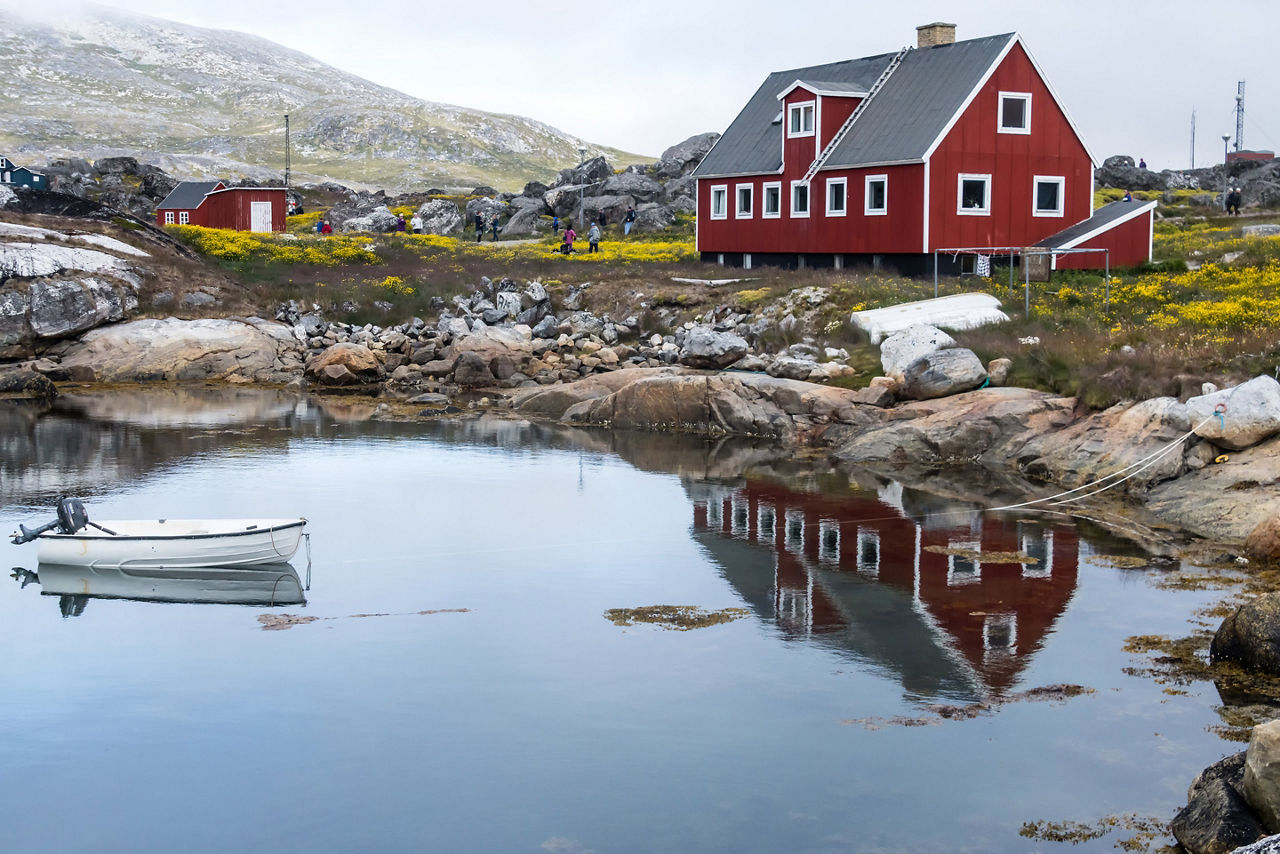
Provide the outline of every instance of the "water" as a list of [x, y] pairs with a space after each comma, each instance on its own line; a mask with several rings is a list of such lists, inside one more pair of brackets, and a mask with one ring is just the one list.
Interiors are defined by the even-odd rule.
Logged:
[[[1030, 851], [1057, 847], [1018, 835], [1024, 821], [1093, 821], [1119, 813], [1171, 818], [1197, 771], [1235, 748], [1210, 733], [1217, 696], [1203, 685], [1177, 695], [1123, 669], [1144, 662], [1121, 651], [1130, 634], [1181, 634], [1212, 593], [1164, 591], [1154, 583], [1165, 570], [1115, 570], [1097, 556], [1137, 551], [1087, 528], [979, 513], [873, 476], [807, 472], [777, 461], [767, 446], [580, 431], [499, 420], [404, 424], [362, 420], [373, 404], [322, 404], [275, 393], [187, 390], [77, 398], [46, 415], [0, 408], [0, 529], [46, 521], [58, 494], [83, 496], [92, 518], [306, 515], [312, 535], [311, 587], [304, 605], [195, 604], [48, 594], [24, 573], [0, 589], [0, 618], [8, 653], [0, 670], [0, 847], [9, 852], [224, 852], [228, 850], [586, 852]], [[609, 622], [604, 611], [653, 605], [746, 609], [747, 617], [690, 632]], [[1053, 684], [1078, 684], [1094, 692], [1051, 703], [1020, 699], [1021, 691]], [[1039, 564], [994, 564], [939, 548], [1034, 553]], [[982, 702], [991, 710], [968, 719], [942, 719], [934, 708]], [[7, 547], [12, 566], [38, 574], [33, 546]], [[316, 617], [284, 629], [264, 630], [261, 615]], [[1112, 851], [1116, 833], [1081, 848]]]

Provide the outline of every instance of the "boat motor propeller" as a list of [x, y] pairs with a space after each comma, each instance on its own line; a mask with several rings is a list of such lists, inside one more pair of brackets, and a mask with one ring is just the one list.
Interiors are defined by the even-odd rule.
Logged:
[[89, 521], [86, 509], [79, 498], [65, 497], [59, 500], [57, 507], [57, 519], [34, 529], [29, 529], [23, 525], [19, 525], [21, 533], [12, 535], [12, 544], [19, 545], [33, 541], [42, 534], [55, 529], [61, 534], [73, 534], [87, 526], [91, 526], [110, 534], [115, 533]]

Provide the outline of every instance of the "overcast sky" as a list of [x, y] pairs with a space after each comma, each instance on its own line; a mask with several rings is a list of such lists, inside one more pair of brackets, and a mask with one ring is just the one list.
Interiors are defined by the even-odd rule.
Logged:
[[1229, 4], [1184, 0], [896, 0], [880, 4], [813, 0], [689, 0], [664, 4], [501, 0], [465, 3], [304, 0], [279, 5], [255, 0], [179, 3], [169, 0], [99, 0], [106, 5], [201, 26], [237, 30], [270, 39], [357, 75], [427, 100], [531, 117], [596, 143], [651, 156], [695, 133], [723, 130], [770, 71], [888, 52], [915, 42], [917, 25], [940, 20], [956, 23], [958, 40], [1018, 30], [1099, 160], [1117, 152], [1145, 158], [1153, 169], [1190, 166], [1192, 110], [1197, 116], [1195, 166], [1222, 163], [1224, 135], [1235, 132], [1234, 104], [1237, 81], [1247, 80], [1244, 147], [1280, 150], [1280, 48], [1271, 37], [1277, 0], [1235, 0]]

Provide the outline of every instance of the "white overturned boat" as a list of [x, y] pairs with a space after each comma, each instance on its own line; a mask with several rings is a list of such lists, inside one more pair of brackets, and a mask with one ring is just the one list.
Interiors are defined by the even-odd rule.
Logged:
[[58, 519], [37, 529], [20, 526], [21, 533], [13, 536], [14, 545], [38, 540], [38, 561], [43, 564], [112, 568], [167, 568], [230, 567], [288, 562], [298, 550], [306, 519], [113, 520], [91, 523], [79, 499], [65, 498], [58, 503]]

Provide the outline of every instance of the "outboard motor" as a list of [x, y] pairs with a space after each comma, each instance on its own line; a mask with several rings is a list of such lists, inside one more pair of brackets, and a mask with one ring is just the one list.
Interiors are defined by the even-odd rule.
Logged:
[[23, 525], [19, 525], [21, 533], [13, 535], [11, 542], [17, 546], [34, 540], [44, 533], [55, 529], [62, 534], [74, 534], [89, 524], [87, 513], [82, 501], [76, 498], [65, 497], [59, 500], [57, 507], [57, 518], [53, 521], [34, 529], [28, 529]]

